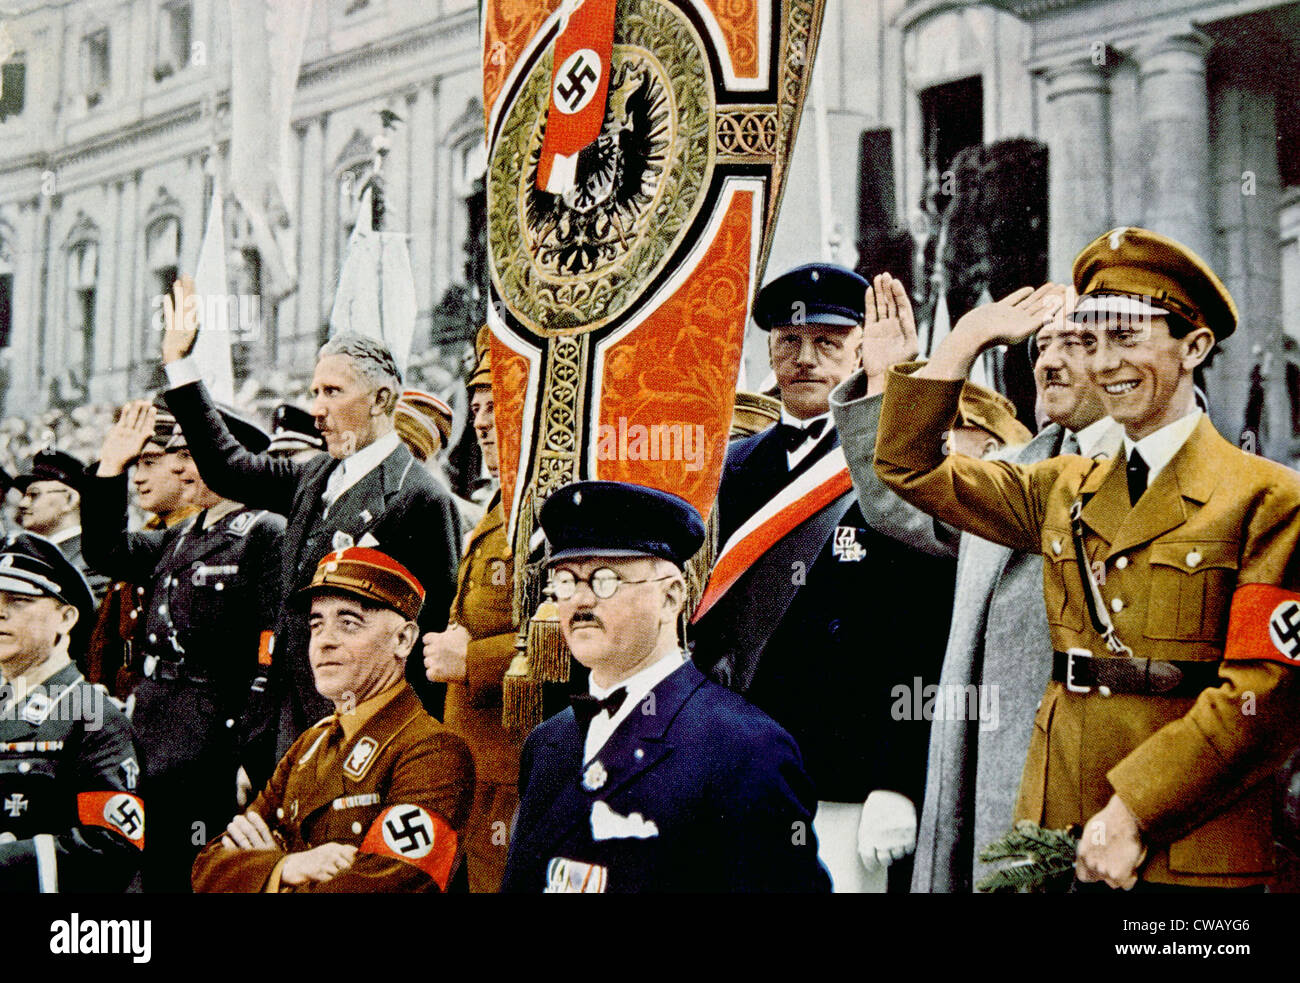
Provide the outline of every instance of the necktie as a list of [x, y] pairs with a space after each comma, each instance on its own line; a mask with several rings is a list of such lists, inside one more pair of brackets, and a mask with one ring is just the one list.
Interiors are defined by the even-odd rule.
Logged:
[[345, 476], [343, 463], [339, 462], [329, 474], [322, 499], [327, 511], [339, 494], [339, 489], [343, 483]]
[[808, 440], [818, 438], [825, 428], [827, 422], [824, 418], [815, 421], [805, 428], [800, 426], [782, 423], [778, 425], [778, 433], [782, 440], [787, 452], [795, 451]]
[[344, 728], [339, 718], [336, 714], [324, 737], [314, 752], [315, 764], [315, 774], [319, 780], [324, 780], [337, 762], [344, 738]]
[[608, 712], [611, 718], [616, 714], [626, 700], [627, 692], [626, 687], [619, 687], [602, 700], [589, 694], [576, 694], [571, 697], [571, 703], [581, 731], [585, 734], [595, 716], [603, 710]]
[[1149, 472], [1149, 467], [1135, 447], [1128, 460], [1127, 469], [1127, 480], [1131, 506], [1136, 504], [1146, 489]]
[[1065, 455], [1080, 455], [1081, 449], [1077, 437], [1073, 432], [1067, 432], [1062, 443], [1060, 454]]

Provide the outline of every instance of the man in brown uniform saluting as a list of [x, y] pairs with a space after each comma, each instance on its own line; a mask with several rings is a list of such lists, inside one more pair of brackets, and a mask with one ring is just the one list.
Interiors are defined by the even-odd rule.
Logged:
[[1225, 288], [1203, 261], [1178, 243], [1146, 230], [1120, 228], [1098, 238], [1077, 257], [1073, 273], [1080, 300], [1073, 312], [1108, 414], [1125, 427], [1124, 452], [1107, 463], [1068, 455], [1025, 466], [943, 455], [939, 434], [951, 425], [961, 385], [975, 357], [989, 346], [1023, 341], [1060, 307], [1059, 287], [1026, 288], [965, 315], [925, 367], [895, 366], [889, 374], [876, 449], [876, 473], [902, 496], [949, 523], [1018, 550], [1042, 550], [1047, 621], [1056, 651], [1051, 681], [1038, 711], [1015, 815], [1055, 829], [1085, 823], [1076, 862], [1077, 878], [1124, 888], [1250, 888], [1268, 884], [1274, 871], [1269, 778], [1300, 739], [1300, 568], [1292, 559], [1300, 532], [1300, 477], [1275, 463], [1244, 453], [1220, 437], [1194, 401], [1193, 372], [1236, 326], [1237, 311]]

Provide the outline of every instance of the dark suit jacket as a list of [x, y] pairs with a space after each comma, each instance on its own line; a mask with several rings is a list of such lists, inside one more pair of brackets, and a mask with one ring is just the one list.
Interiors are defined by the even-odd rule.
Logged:
[[[955, 563], [913, 550], [869, 527], [850, 490], [775, 543], [692, 628], [693, 658], [700, 667], [769, 714], [797, 740], [820, 801], [862, 802], [874, 789], [892, 789], [919, 803], [924, 784], [928, 721], [914, 719], [912, 691], [937, 682], [951, 611]], [[774, 427], [730, 445], [717, 502], [721, 543], [785, 486], [838, 446], [838, 432], [832, 427], [792, 472], [787, 467], [785, 449]], [[834, 546], [837, 529], [857, 546], [859, 558]], [[898, 651], [901, 637], [907, 638], [907, 651]], [[898, 687], [908, 694], [900, 704]]]
[[[293, 591], [308, 584], [319, 560], [334, 548], [334, 536], [341, 532], [359, 546], [368, 533], [367, 543], [404, 564], [426, 589], [425, 601], [419, 621], [421, 632], [443, 631], [455, 589], [460, 533], [459, 516], [452, 500], [402, 444], [377, 467], [335, 500], [325, 516], [321, 497], [331, 471], [340, 462], [324, 454], [302, 463], [249, 452], [229, 433], [203, 383], [192, 383], [168, 391], [167, 404], [180, 423], [201, 476], [212, 490], [230, 499], [285, 515], [288, 519], [281, 561], [281, 599], [286, 602]], [[292, 606], [282, 605], [276, 631], [275, 674], [286, 695], [277, 748], [282, 752], [301, 731], [333, 708], [317, 691], [307, 658], [306, 618]], [[434, 690], [425, 678], [418, 644], [408, 662], [407, 676], [427, 707], [440, 713], [441, 689]]]
[[[549, 863], [555, 858], [606, 867], [608, 892], [828, 891], [830, 882], [819, 862], [811, 825], [816, 799], [792, 739], [775, 722], [729, 691], [710, 682], [689, 662], [671, 674], [624, 720], [596, 756], [608, 777], [598, 788], [588, 790], [583, 781], [583, 737], [571, 708], [537, 726], [525, 743], [520, 769], [520, 804], [502, 891], [537, 893], [547, 888]], [[624, 818], [636, 813], [656, 828], [655, 836], [594, 839], [590, 815], [598, 802]]]

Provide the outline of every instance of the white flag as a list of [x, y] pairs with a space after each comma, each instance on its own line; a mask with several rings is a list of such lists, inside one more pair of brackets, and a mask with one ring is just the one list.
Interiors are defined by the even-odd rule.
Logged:
[[231, 188], [250, 223], [261, 258], [270, 280], [270, 292], [277, 300], [296, 290], [297, 274], [290, 204], [294, 185], [290, 172], [291, 111], [311, 10], [311, 0], [230, 0], [232, 57], [231, 104]]
[[240, 326], [240, 300], [230, 294], [227, 276], [222, 193], [219, 181], [214, 187], [212, 202], [194, 276], [195, 292], [200, 308], [201, 326], [191, 353], [201, 378], [217, 402], [233, 403], [234, 385], [231, 352], [231, 332]]
[[417, 302], [406, 237], [400, 233], [375, 232], [372, 227], [372, 190], [367, 188], [361, 199], [357, 221], [351, 234], [330, 318], [330, 334], [355, 333], [378, 339], [390, 350], [398, 367], [405, 377], [415, 325]]

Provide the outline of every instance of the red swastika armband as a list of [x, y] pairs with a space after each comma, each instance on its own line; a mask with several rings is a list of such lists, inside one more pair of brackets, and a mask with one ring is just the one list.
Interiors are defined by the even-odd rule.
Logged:
[[372, 824], [359, 848], [359, 852], [395, 858], [418, 867], [431, 877], [441, 890], [445, 892], [457, 851], [457, 835], [447, 822], [440, 816], [414, 804], [399, 804], [387, 808]]
[[79, 822], [83, 825], [98, 826], [112, 830], [125, 838], [138, 848], [143, 849], [145, 832], [145, 814], [143, 802], [137, 795], [119, 791], [79, 792], [77, 800]]
[[1224, 660], [1268, 660], [1300, 668], [1300, 593], [1265, 584], [1244, 584], [1234, 592], [1230, 612], [1228, 632], [1224, 653]]

